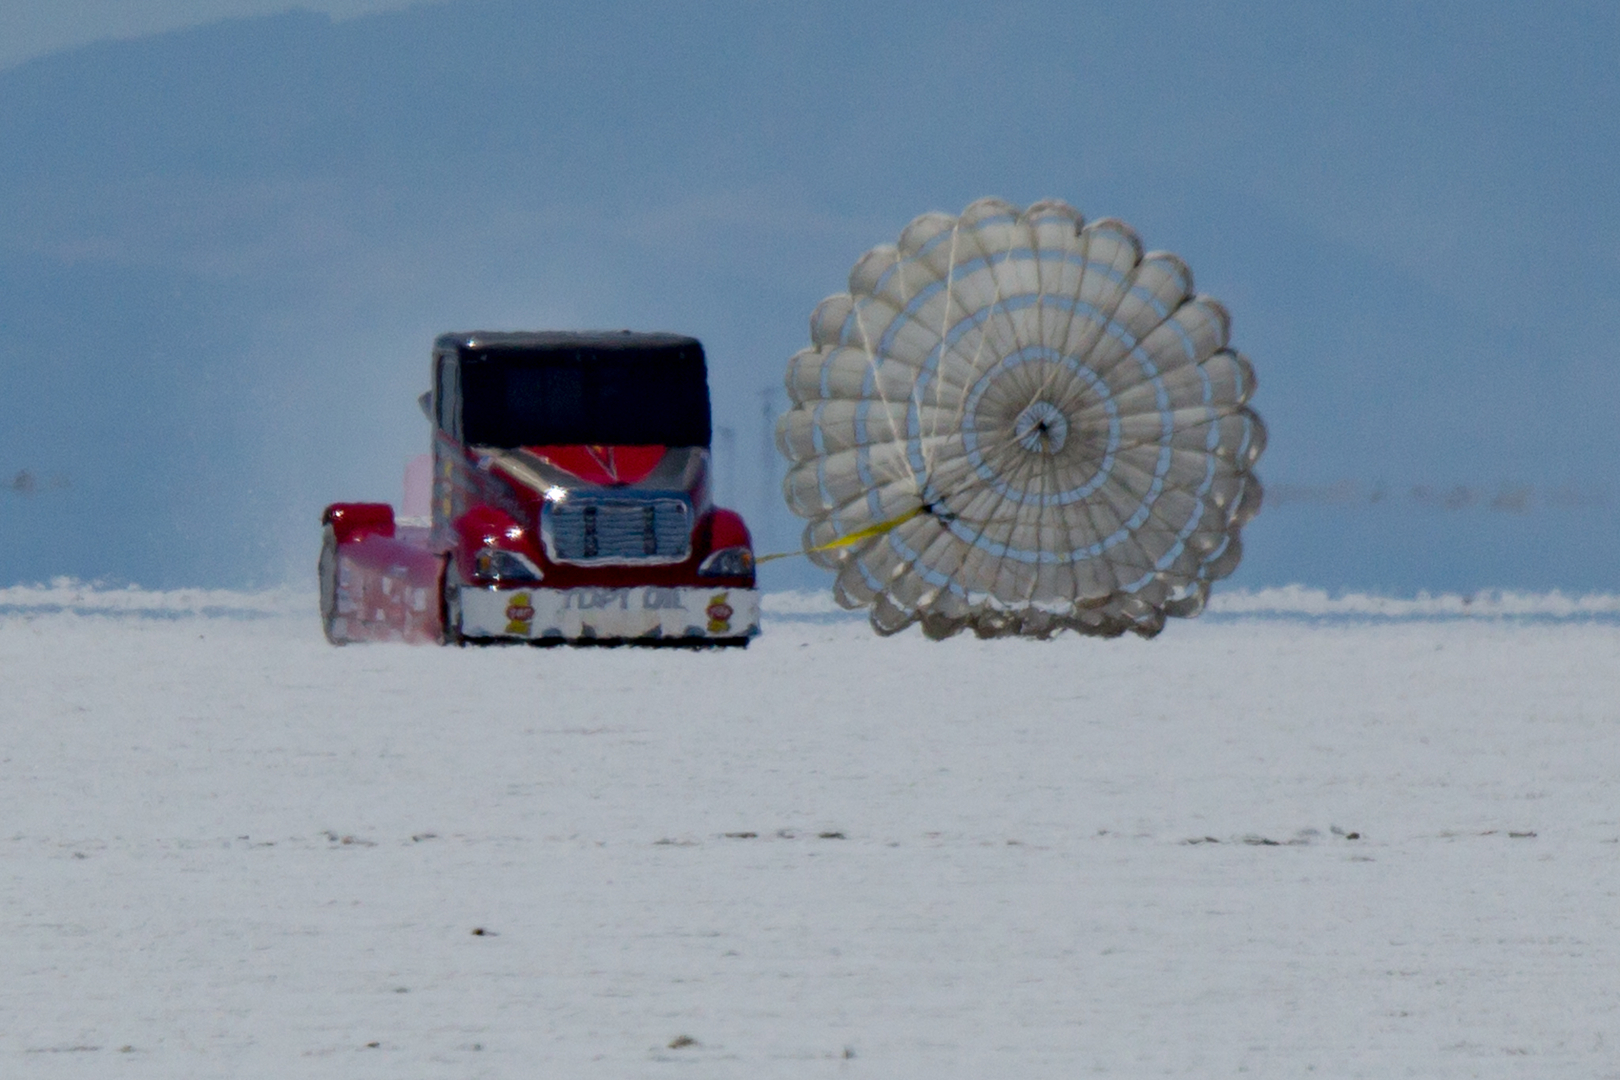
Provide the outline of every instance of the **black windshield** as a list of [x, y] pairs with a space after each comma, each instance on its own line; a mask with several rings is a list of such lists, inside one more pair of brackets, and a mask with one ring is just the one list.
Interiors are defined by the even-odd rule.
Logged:
[[466, 444], [508, 448], [541, 445], [629, 445], [710, 446], [711, 430], [705, 364], [701, 346], [635, 349], [494, 350], [463, 355], [461, 376], [462, 432]]

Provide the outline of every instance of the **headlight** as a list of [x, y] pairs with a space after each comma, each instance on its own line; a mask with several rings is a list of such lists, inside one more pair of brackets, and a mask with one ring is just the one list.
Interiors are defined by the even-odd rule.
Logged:
[[754, 569], [754, 556], [748, 547], [737, 546], [717, 550], [704, 559], [697, 570], [701, 576], [723, 577], [745, 577], [751, 575]]
[[541, 580], [543, 575], [539, 568], [529, 559], [521, 554], [492, 547], [483, 547], [474, 558], [475, 576], [482, 581], [505, 582], [532, 582]]

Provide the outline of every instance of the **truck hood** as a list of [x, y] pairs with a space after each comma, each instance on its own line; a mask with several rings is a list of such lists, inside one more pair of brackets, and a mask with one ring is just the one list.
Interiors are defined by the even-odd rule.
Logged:
[[684, 492], [696, 496], [707, 474], [709, 451], [702, 447], [625, 446], [540, 446], [511, 449], [477, 447], [476, 452], [511, 480], [542, 495], [556, 487], [567, 491], [629, 489]]

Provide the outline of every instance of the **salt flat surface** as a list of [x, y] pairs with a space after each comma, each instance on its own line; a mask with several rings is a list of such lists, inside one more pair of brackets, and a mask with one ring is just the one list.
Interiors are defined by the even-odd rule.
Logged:
[[800, 598], [781, 601], [756, 645], [744, 653], [327, 647], [305, 605], [280, 594], [132, 594], [115, 604], [66, 586], [0, 595], [0, 1076], [42, 1077], [1072, 1077], [1077, 1076], [1620, 1077], [1620, 626], [1543, 603], [1527, 620], [1428, 610], [1320, 620], [1319, 598], [1254, 602], [1251, 614], [1177, 623], [1157, 641], [928, 642], [913, 634], [885, 640]]

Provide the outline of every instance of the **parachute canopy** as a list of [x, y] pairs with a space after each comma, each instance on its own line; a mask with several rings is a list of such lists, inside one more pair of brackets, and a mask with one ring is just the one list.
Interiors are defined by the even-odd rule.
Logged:
[[836, 572], [835, 597], [846, 608], [870, 607], [873, 628], [886, 635], [918, 622], [931, 638], [971, 629], [981, 637], [1052, 634], [1063, 629], [1104, 636], [1158, 633], [1167, 615], [1190, 616], [1202, 611], [1211, 582], [1232, 573], [1241, 558], [1239, 530], [1260, 508], [1261, 488], [1252, 470], [1265, 445], [1265, 428], [1247, 404], [1256, 386], [1251, 364], [1228, 346], [1229, 314], [1218, 301], [1194, 294], [1191, 271], [1172, 253], [1147, 253], [1129, 226], [1111, 218], [1089, 223], [1062, 201], [1042, 201], [1023, 211], [1001, 200], [984, 198], [954, 217], [934, 212], [915, 219], [893, 244], [869, 250], [850, 272], [849, 291], [824, 300], [811, 316], [811, 346], [791, 358], [785, 379], [792, 406], [776, 426], [779, 447], [792, 463], [783, 488], [789, 507], [808, 522], [802, 542], [811, 560]]

